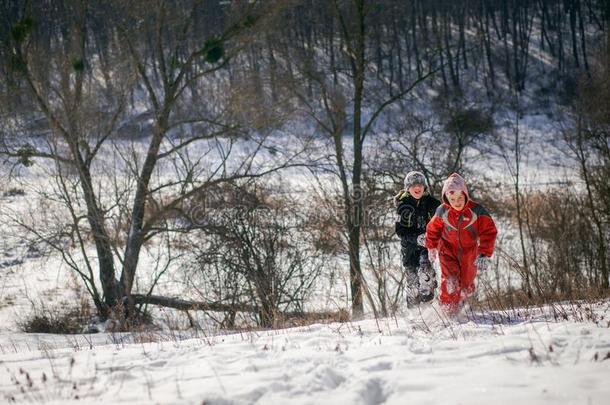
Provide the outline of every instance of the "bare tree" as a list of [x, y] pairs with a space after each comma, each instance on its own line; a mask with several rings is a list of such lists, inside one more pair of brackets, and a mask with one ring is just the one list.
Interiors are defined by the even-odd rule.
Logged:
[[[68, 191], [86, 206], [86, 215], [82, 216], [72, 209], [73, 203], [66, 200], [75, 228], [92, 237], [96, 248], [95, 256], [85, 253], [84, 236], [81, 250], [87, 261], [89, 285], [93, 285], [91, 269], [97, 268], [103, 291], [103, 301], [94, 297], [100, 315], [105, 316], [126, 298], [131, 314], [135, 314], [134, 305], [143, 297], [131, 295], [143, 245], [157, 236], [169, 232], [184, 232], [178, 221], [172, 220], [188, 200], [211, 186], [244, 178], [262, 176], [293, 164], [295, 155], [290, 151], [279, 155], [268, 164], [260, 164], [255, 159], [266, 147], [267, 135], [249, 136], [253, 127], [241, 120], [239, 112], [229, 109], [231, 92], [226, 90], [228, 82], [221, 72], [239, 50], [239, 34], [253, 29], [258, 17], [256, 3], [237, 9], [203, 41], [198, 38], [196, 21], [202, 6], [199, 1], [185, 1], [182, 8], [158, 0], [152, 8], [149, 2], [118, 2], [96, 10], [86, 3], [66, 1], [67, 12], [50, 16], [65, 29], [63, 33], [42, 31], [42, 14], [45, 10], [32, 5], [24, 10], [35, 17], [24, 17], [14, 23], [12, 40], [6, 54], [13, 62], [13, 77], [35, 114], [42, 119], [45, 143], [33, 145], [18, 135], [3, 143], [3, 154], [27, 164], [34, 159], [50, 159], [58, 169], [67, 168], [77, 176], [78, 191], [73, 186]], [[129, 188], [114, 191], [120, 199], [108, 207], [107, 195], [97, 186], [107, 181], [100, 169], [107, 160], [108, 153], [120, 162], [131, 182]], [[104, 45], [96, 42], [91, 19], [95, 12], [104, 14], [107, 34]], [[236, 143], [246, 139], [251, 148], [249, 153], [234, 157]], [[115, 224], [108, 220], [122, 208], [121, 229], [111, 229]], [[201, 156], [193, 156], [193, 149], [200, 145]], [[100, 46], [106, 46], [104, 55], [97, 52]], [[88, 228], [82, 228], [84, 218]], [[120, 268], [120, 281], [116, 276]]]
[[[299, 104], [301, 112], [316, 124], [331, 148], [330, 159], [326, 166], [339, 180], [346, 242], [350, 265], [350, 284], [353, 316], [360, 316], [363, 312], [363, 273], [361, 259], [362, 226], [364, 218], [364, 195], [366, 191], [363, 186], [364, 154], [365, 141], [375, 130], [375, 124], [387, 108], [410, 93], [417, 85], [431, 76], [435, 72], [434, 68], [414, 79], [407, 85], [398, 90], [396, 85], [386, 85], [385, 78], [377, 79], [379, 72], [374, 72], [373, 63], [375, 55], [371, 35], [372, 18], [377, 18], [373, 2], [363, 0], [345, 1], [336, 0], [324, 5], [318, 4], [321, 9], [330, 14], [336, 31], [328, 33], [331, 43], [324, 42], [321, 49], [329, 53], [314, 53], [309, 45], [301, 47], [300, 42], [292, 42], [290, 35], [287, 40], [278, 39], [277, 51], [284, 61], [293, 63], [281, 66], [285, 74], [285, 80]], [[320, 22], [315, 18], [311, 23], [317, 26]], [[327, 71], [334, 72], [331, 76], [326, 75]]]
[[[87, 208], [86, 218], [95, 245], [104, 301], [93, 295], [101, 313], [106, 316], [110, 307], [116, 304], [119, 297], [112, 249], [99, 197], [95, 189], [91, 168], [103, 144], [115, 131], [125, 106], [125, 98], [132, 82], [131, 77], [119, 71], [121, 64], [118, 60], [101, 60], [98, 67], [91, 57], [93, 50], [88, 38], [86, 5], [76, 2], [66, 2], [66, 6], [71, 14], [71, 19], [58, 13], [49, 16], [70, 35], [56, 35], [50, 52], [44, 24], [36, 25], [33, 17], [24, 17], [13, 24], [12, 39], [5, 55], [13, 61], [12, 68], [13, 76], [18, 83], [15, 88], [21, 91], [19, 102], [25, 95], [36, 119], [45, 121], [44, 134], [49, 140], [46, 148], [32, 145], [25, 139], [18, 137], [5, 140], [3, 154], [18, 158], [24, 163], [33, 158], [48, 159], [60, 165], [68, 166], [77, 174], [79, 193]], [[42, 17], [43, 8], [30, 11], [37, 17]], [[118, 43], [107, 44], [120, 55]], [[90, 75], [93, 70], [105, 72], [99, 76]], [[111, 75], [119, 80], [107, 81]], [[30, 129], [26, 126], [19, 129], [24, 132]], [[17, 122], [24, 117], [16, 116]]]
[[608, 209], [608, 189], [606, 177], [610, 170], [610, 155], [609, 151], [610, 127], [608, 119], [610, 89], [607, 84], [610, 71], [606, 65], [600, 65], [595, 68], [591, 78], [583, 79], [579, 96], [575, 104], [573, 120], [574, 126], [564, 133], [572, 155], [578, 163], [580, 176], [585, 186], [587, 207], [595, 233], [596, 238], [599, 273], [598, 279], [600, 288], [609, 289], [610, 265], [608, 261], [608, 243], [607, 224], [610, 217]]

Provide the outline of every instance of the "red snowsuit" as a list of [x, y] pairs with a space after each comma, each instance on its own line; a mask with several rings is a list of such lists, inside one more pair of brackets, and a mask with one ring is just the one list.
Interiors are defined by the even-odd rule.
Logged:
[[468, 200], [462, 210], [458, 211], [451, 207], [446, 201], [436, 209], [436, 213], [427, 225], [425, 244], [428, 249], [433, 249], [437, 248], [441, 271], [440, 303], [444, 305], [456, 305], [475, 292], [474, 282], [477, 271], [474, 261], [481, 254], [489, 257], [493, 254], [497, 231], [495, 224], [487, 211], [478, 203]]

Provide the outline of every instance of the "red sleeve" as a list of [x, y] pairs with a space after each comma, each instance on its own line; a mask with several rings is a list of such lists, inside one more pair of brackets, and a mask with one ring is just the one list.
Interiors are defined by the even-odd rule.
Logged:
[[425, 245], [427, 249], [436, 249], [440, 240], [442, 232], [444, 225], [443, 221], [438, 215], [434, 215], [428, 223], [426, 228]]
[[497, 229], [493, 220], [490, 216], [485, 215], [478, 218], [478, 234], [479, 242], [478, 253], [489, 257], [493, 255], [497, 233]]

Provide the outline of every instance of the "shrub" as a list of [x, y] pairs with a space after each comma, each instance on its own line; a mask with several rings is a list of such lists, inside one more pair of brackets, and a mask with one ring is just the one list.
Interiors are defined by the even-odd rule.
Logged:
[[[195, 256], [192, 267], [194, 277], [188, 277], [196, 292], [203, 292], [205, 298], [235, 306], [252, 305], [256, 308], [256, 321], [259, 326], [268, 327], [275, 326], [285, 312], [301, 312], [324, 263], [324, 257], [315, 247], [304, 225], [296, 202], [278, 194], [272, 189], [254, 184], [239, 189], [237, 193], [228, 194], [223, 204], [217, 204], [223, 209], [218, 209], [208, 201], [208, 210], [197, 219], [201, 232], [193, 248]], [[230, 313], [222, 323], [228, 327], [234, 327], [236, 313]]]
[[28, 333], [72, 334], [82, 333], [91, 320], [91, 310], [88, 302], [83, 300], [79, 304], [72, 307], [58, 306], [48, 307], [43, 304], [37, 305], [33, 305], [33, 311], [21, 320], [17, 322], [17, 327], [22, 331]]
[[5, 197], [23, 196], [25, 195], [25, 191], [23, 189], [17, 188], [10, 188], [10, 189], [4, 192], [3, 195]]

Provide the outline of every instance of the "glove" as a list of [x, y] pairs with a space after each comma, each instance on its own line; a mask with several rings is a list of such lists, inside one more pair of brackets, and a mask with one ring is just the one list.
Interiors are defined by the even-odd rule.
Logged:
[[424, 234], [418, 235], [416, 241], [417, 241], [417, 245], [424, 247], [425, 247], [425, 232]]
[[438, 250], [435, 248], [431, 249], [428, 249], [428, 258], [431, 264], [433, 264], [437, 261], [438, 257]]
[[475, 259], [475, 265], [480, 272], [484, 272], [488, 270], [490, 266], [490, 262], [491, 262], [490, 258], [484, 255], [481, 255]]

